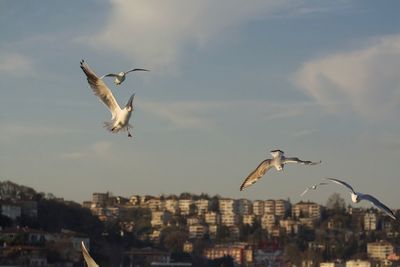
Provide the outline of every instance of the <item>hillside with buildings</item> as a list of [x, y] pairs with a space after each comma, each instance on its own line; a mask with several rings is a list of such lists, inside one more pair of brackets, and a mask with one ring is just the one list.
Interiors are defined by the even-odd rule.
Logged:
[[220, 260], [239, 266], [364, 266], [392, 264], [398, 264], [399, 260], [398, 248], [400, 244], [399, 225], [376, 210], [346, 207], [339, 195], [333, 195], [326, 206], [311, 202], [292, 203], [288, 200], [280, 199], [255, 200], [226, 198], [218, 196], [198, 195], [184, 193], [180, 195], [144, 196], [134, 195], [129, 197], [115, 196], [109, 192], [103, 193], [93, 193], [91, 200], [80, 204], [57, 198], [51, 194], [36, 193], [33, 189], [3, 181], [0, 185], [1, 226], [0, 241], [3, 245], [0, 251], [0, 265], [11, 264], [26, 264], [26, 266], [64, 266], [65, 262], [72, 266], [82, 264], [80, 245], [81, 240], [92, 248], [93, 256], [104, 266], [115, 264], [126, 266], [148, 266], [155, 261], [163, 262], [170, 258], [185, 259], [195, 266], [211, 266]]

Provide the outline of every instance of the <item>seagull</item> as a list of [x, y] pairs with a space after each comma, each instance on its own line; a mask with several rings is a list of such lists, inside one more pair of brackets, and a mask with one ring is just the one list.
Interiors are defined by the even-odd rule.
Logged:
[[345, 187], [348, 189], [351, 195], [351, 199], [353, 203], [357, 203], [361, 201], [362, 200], [366, 200], [385, 213], [390, 217], [395, 220], [398, 218], [394, 215], [393, 211], [377, 199], [371, 195], [358, 192], [355, 192], [353, 188], [347, 183], [338, 179], [330, 178], [325, 178], [325, 180], [332, 181], [330, 182], [336, 183]]
[[273, 158], [271, 159], [267, 159], [261, 162], [257, 168], [246, 178], [240, 187], [240, 191], [248, 187], [253, 184], [263, 176], [270, 168], [274, 167], [278, 171], [282, 171], [284, 167], [284, 164], [291, 163], [298, 163], [306, 165], [315, 165], [321, 163], [321, 161], [317, 162], [305, 161], [298, 159], [297, 157], [287, 158], [284, 156], [284, 152], [280, 150], [273, 150], [269, 152]]
[[133, 101], [135, 94], [132, 95], [123, 109], [121, 109], [114, 97], [110, 89], [106, 85], [89, 67], [83, 60], [79, 63], [81, 68], [87, 77], [88, 82], [95, 95], [99, 97], [102, 102], [107, 106], [111, 113], [112, 117], [110, 122], [105, 122], [104, 125], [108, 130], [114, 133], [121, 131], [127, 130], [128, 134], [128, 137], [132, 137], [129, 129], [133, 127], [129, 124], [129, 120], [134, 109], [133, 105]]
[[99, 266], [93, 259], [88, 252], [85, 246], [83, 241], [82, 240], [81, 244], [83, 256], [86, 263], [88, 267], [99, 267]]
[[306, 188], [305, 191], [304, 191], [299, 195], [301, 196], [305, 195], [309, 190], [316, 190], [318, 186], [323, 185], [329, 184], [327, 183], [322, 182], [318, 184], [316, 184], [314, 185]]
[[137, 68], [124, 72], [119, 72], [118, 74], [112, 73], [107, 74], [100, 77], [100, 79], [103, 79], [105, 77], [115, 77], [114, 83], [117, 85], [120, 85], [125, 79], [127, 74], [134, 71], [150, 71], [146, 69]]

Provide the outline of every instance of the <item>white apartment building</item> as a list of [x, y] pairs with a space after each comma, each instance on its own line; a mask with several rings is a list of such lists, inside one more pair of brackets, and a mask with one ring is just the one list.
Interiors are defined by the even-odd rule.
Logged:
[[190, 206], [194, 203], [192, 199], [179, 199], [179, 207], [181, 215], [189, 215], [190, 211]]
[[270, 200], [265, 200], [264, 205], [264, 214], [271, 214], [275, 215], [275, 200], [269, 199]]
[[373, 212], [366, 212], [364, 216], [364, 230], [369, 231], [375, 231], [377, 228], [377, 223], [378, 219], [376, 214]]
[[239, 222], [239, 216], [233, 213], [226, 213], [221, 215], [221, 224], [229, 227], [230, 226], [234, 226], [238, 224]]
[[288, 219], [286, 220], [280, 220], [279, 223], [280, 227], [284, 229], [287, 234], [297, 234], [299, 230], [299, 226], [300, 226], [299, 222], [296, 221], [292, 219]]
[[269, 231], [275, 226], [276, 222], [276, 216], [272, 214], [264, 214], [261, 218], [261, 225], [262, 229], [265, 229]]
[[253, 225], [255, 221], [256, 218], [254, 214], [249, 214], [247, 215], [243, 215], [242, 219], [242, 223], [244, 224]]
[[154, 211], [150, 214], [152, 215], [151, 223], [152, 227], [159, 227], [165, 225], [170, 218], [170, 214], [168, 212], [164, 211]]
[[208, 224], [220, 224], [221, 222], [221, 215], [219, 213], [213, 212], [207, 212], [205, 215], [205, 222]]
[[262, 200], [255, 200], [253, 203], [253, 214], [257, 216], [261, 216], [264, 215], [264, 201]]
[[286, 213], [287, 212], [288, 212], [290, 208], [290, 204], [289, 202], [285, 200], [279, 199], [280, 200], [275, 200], [275, 215], [279, 217], [284, 217]]
[[165, 202], [164, 206], [165, 210], [166, 210], [173, 214], [177, 214], [176, 213], [179, 207], [179, 203], [177, 199], [166, 199]]
[[310, 218], [319, 221], [321, 218], [321, 206], [315, 203], [311, 202], [300, 202], [292, 206], [292, 217], [299, 218], [299, 217]]
[[384, 241], [378, 241], [380, 242], [367, 243], [367, 253], [370, 258], [377, 260], [385, 260], [388, 256], [394, 252], [394, 246], [388, 242]]
[[227, 198], [222, 198], [218, 201], [220, 213], [223, 214], [231, 214], [236, 213], [237, 208], [237, 204], [236, 200]]
[[195, 201], [195, 204], [197, 208], [197, 212], [199, 216], [200, 215], [207, 213], [209, 209], [210, 201], [207, 199], [200, 199]]
[[208, 230], [207, 226], [200, 224], [196, 224], [194, 225], [190, 225], [189, 228], [189, 238], [202, 238], [204, 235]]
[[253, 206], [251, 201], [247, 199], [241, 199], [237, 200], [237, 214], [241, 215], [245, 215], [252, 214], [252, 206]]

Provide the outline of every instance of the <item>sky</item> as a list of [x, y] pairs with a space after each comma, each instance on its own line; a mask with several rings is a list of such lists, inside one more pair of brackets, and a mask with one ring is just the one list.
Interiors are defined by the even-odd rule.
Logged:
[[[169, 0], [164, 1], [104, 0], [71, 1], [45, 0], [40, 2], [1, 0], [0, 8], [0, 180], [8, 180], [79, 202], [90, 200], [93, 192], [108, 192], [123, 196], [140, 195], [179, 194], [183, 192], [217, 194], [231, 198], [308, 200], [325, 204], [330, 195], [338, 191], [348, 204], [350, 200], [347, 191], [333, 184], [308, 193], [303, 199], [299, 195], [304, 189], [326, 177], [342, 179], [353, 185], [356, 191], [372, 194], [392, 208], [400, 208], [399, 186], [400, 130], [400, 30], [400, 1], [347, 1], [255, 0], [250, 2], [237, 0], [201, 1]], [[93, 95], [79, 66], [81, 58], [99, 75], [136, 68], [145, 68], [152, 71], [131, 73], [120, 87], [115, 86], [110, 78], [106, 81], [120, 105], [124, 105], [132, 93], [136, 93], [132, 118], [134, 138], [130, 139], [125, 133], [111, 134], [101, 126], [112, 117], [106, 107]], [[239, 188], [244, 178], [274, 149], [282, 149], [286, 155], [323, 162], [316, 166], [289, 165], [281, 172], [272, 169], [256, 184], [241, 192]]]

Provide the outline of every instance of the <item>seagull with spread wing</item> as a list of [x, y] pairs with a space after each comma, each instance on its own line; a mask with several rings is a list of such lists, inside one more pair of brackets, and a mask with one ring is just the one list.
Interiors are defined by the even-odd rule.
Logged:
[[129, 137], [133, 137], [132, 136], [129, 129], [133, 127], [129, 124], [130, 117], [134, 109], [133, 105], [133, 101], [135, 94], [132, 95], [123, 109], [121, 109], [111, 91], [106, 85], [89, 67], [82, 59], [80, 66], [83, 71], [87, 77], [88, 82], [95, 95], [106, 105], [111, 113], [112, 117], [110, 122], [105, 122], [104, 124], [107, 129], [114, 133], [127, 130]]
[[300, 195], [300, 196], [304, 196], [309, 190], [316, 190], [318, 186], [319, 187], [321, 185], [326, 185], [329, 183], [322, 182], [317, 184], [316, 184], [306, 188]]
[[102, 76], [99, 78], [102, 79], [105, 77], [115, 77], [114, 83], [117, 85], [120, 85], [126, 78], [126, 74], [127, 74], [134, 71], [150, 71], [146, 69], [137, 68], [124, 72], [119, 72], [118, 74], [114, 73], [110, 73]]
[[99, 266], [90, 255], [87, 250], [85, 246], [83, 241], [82, 240], [81, 244], [83, 256], [86, 263], [88, 267], [99, 267]]
[[269, 152], [273, 158], [271, 159], [267, 159], [261, 162], [257, 168], [246, 178], [240, 187], [241, 191], [250, 186], [260, 179], [270, 168], [274, 167], [278, 171], [282, 171], [285, 164], [290, 163], [297, 163], [307, 165], [315, 165], [321, 163], [321, 161], [317, 162], [305, 161], [298, 159], [300, 158], [294, 157], [288, 158], [284, 156], [284, 152], [280, 150], [273, 150]]
[[355, 192], [352, 186], [345, 182], [338, 179], [332, 178], [326, 178], [324, 179], [340, 185], [348, 189], [351, 195], [351, 199], [353, 203], [357, 203], [363, 200], [369, 201], [370, 203], [385, 213], [390, 217], [395, 220], [398, 218], [394, 215], [393, 211], [373, 196], [368, 194], [364, 194], [359, 192]]

